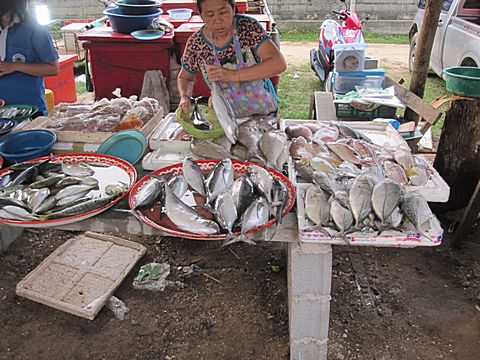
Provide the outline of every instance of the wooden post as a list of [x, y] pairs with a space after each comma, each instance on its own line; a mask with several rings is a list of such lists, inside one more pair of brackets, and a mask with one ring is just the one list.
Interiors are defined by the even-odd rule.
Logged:
[[[430, 58], [434, 40], [437, 29], [441, 11], [443, 4], [443, 0], [426, 0], [426, 3], [423, 20], [415, 50], [415, 57], [409, 90], [417, 95], [421, 98], [423, 98], [428, 71], [430, 62]], [[404, 115], [405, 119], [414, 120], [417, 122], [419, 120], [414, 111], [408, 108], [407, 108]]]
[[467, 206], [474, 191], [480, 179], [480, 99], [468, 98], [470, 99], [457, 100], [453, 102], [447, 112], [439, 144], [434, 166], [442, 177], [450, 185], [450, 197], [448, 203], [438, 204], [434, 206], [435, 211], [445, 211], [457, 209]]

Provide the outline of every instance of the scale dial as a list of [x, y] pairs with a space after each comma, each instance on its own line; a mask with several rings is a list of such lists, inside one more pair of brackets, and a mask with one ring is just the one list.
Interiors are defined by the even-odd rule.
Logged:
[[351, 55], [344, 57], [342, 64], [343, 62], [343, 66], [346, 71], [354, 71], [358, 69], [359, 65], [359, 61], [358, 57]]

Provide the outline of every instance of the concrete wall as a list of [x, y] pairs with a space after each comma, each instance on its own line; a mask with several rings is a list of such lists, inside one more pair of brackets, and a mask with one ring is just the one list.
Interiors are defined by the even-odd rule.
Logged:
[[[352, 5], [356, 2], [356, 11], [363, 18], [367, 16], [372, 20], [370, 25], [365, 26], [377, 32], [396, 33], [406, 32], [416, 12], [416, 6], [417, 0], [348, 0]], [[277, 23], [283, 27], [297, 26], [318, 27], [323, 19], [330, 15], [332, 10], [339, 10], [343, 7], [339, 0], [266, 0]], [[32, 0], [33, 4], [48, 4], [52, 19], [95, 19], [100, 18], [105, 7], [99, 0]]]
[[31, 4], [46, 4], [49, 9], [51, 19], [97, 19], [103, 16], [102, 12], [105, 10], [105, 6], [97, 0], [32, 0]]
[[[267, 0], [272, 13], [279, 21], [292, 20], [310, 20], [323, 19], [331, 14], [331, 10], [341, 10], [342, 6], [341, 2], [337, 0]], [[412, 19], [416, 12], [417, 8], [416, 4], [418, 0], [350, 0], [350, 5], [356, 3], [356, 11], [362, 17], [369, 16], [370, 19], [379, 20], [408, 20]]]

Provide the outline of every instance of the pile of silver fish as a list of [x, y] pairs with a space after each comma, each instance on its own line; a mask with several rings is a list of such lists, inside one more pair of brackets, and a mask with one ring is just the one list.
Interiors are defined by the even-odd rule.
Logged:
[[95, 172], [94, 167], [104, 165], [91, 165], [84, 163], [55, 162], [48, 159], [43, 161], [18, 163], [10, 166], [7, 171], [0, 178], [0, 218], [18, 221], [41, 221], [64, 218], [85, 213], [104, 206], [124, 193], [127, 189], [126, 184], [113, 182], [105, 187], [105, 192], [93, 198], [92, 193], [99, 189], [98, 180], [92, 176]]
[[313, 171], [335, 172], [344, 164], [353, 164], [362, 170], [374, 167], [386, 177], [405, 185], [422, 186], [428, 182], [432, 175], [431, 169], [425, 161], [412, 155], [410, 151], [402, 148], [385, 148], [372, 144], [370, 140], [359, 132], [342, 123], [329, 123], [310, 122], [288, 126], [285, 131], [291, 141], [290, 154], [295, 161], [295, 167], [299, 175], [307, 182], [312, 182], [311, 175]]
[[[236, 159], [242, 161], [250, 161], [259, 163], [275, 169], [281, 171], [288, 160], [289, 155], [288, 150], [288, 139], [284, 131], [276, 129], [276, 123], [279, 119], [272, 117], [259, 117], [255, 116], [237, 126], [237, 121], [229, 122], [228, 109], [226, 109], [222, 118], [219, 117], [219, 120], [227, 136], [211, 140], [194, 140], [191, 147], [192, 153], [202, 158], [210, 159], [215, 158], [219, 159], [228, 158]], [[222, 103], [219, 99], [219, 103], [218, 108]]]
[[[254, 165], [248, 167], [247, 173], [237, 177], [231, 160], [226, 158], [218, 162], [206, 177], [198, 164], [187, 156], [182, 165], [182, 174], [176, 176], [150, 175], [150, 179], [140, 188], [134, 199], [134, 211], [147, 210], [159, 205], [162, 213], [166, 215], [178, 229], [182, 231], [206, 236], [211, 235], [226, 234], [225, 245], [240, 241], [254, 243], [245, 235], [249, 230], [264, 225], [274, 217], [277, 224], [281, 222], [282, 214], [288, 195], [288, 191], [284, 183], [273, 178], [267, 170], [262, 167]], [[207, 209], [213, 216], [209, 219], [199, 213], [201, 209], [203, 214]], [[205, 201], [197, 202], [194, 195]], [[239, 231], [240, 235], [234, 233]]]
[[[359, 132], [343, 124], [331, 124], [305, 123], [286, 128], [286, 132], [292, 140], [290, 151], [292, 157], [296, 158], [295, 169], [300, 177], [311, 184], [304, 192], [305, 214], [311, 225], [306, 230], [318, 231], [329, 237], [338, 236], [347, 241], [347, 234], [355, 232], [375, 232], [379, 235], [386, 230], [410, 231], [414, 229], [420, 234], [434, 241], [431, 237], [442, 233], [440, 222], [431, 211], [425, 198], [416, 191], [407, 192], [405, 185], [409, 184], [419, 186], [423, 185], [428, 179], [427, 164], [419, 164], [409, 151], [401, 149], [386, 151], [381, 147], [373, 145], [369, 139]], [[418, 179], [421, 166], [425, 168], [424, 178]]]

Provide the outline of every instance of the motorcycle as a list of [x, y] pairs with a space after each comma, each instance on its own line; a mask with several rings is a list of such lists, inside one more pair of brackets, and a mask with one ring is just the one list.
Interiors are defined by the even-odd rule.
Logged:
[[325, 91], [331, 91], [332, 87], [334, 62], [334, 54], [333, 47], [338, 44], [360, 43], [364, 43], [364, 39], [362, 31], [362, 26], [363, 20], [360, 20], [356, 13], [349, 10], [348, 6], [344, 0], [340, 0], [346, 8], [341, 11], [332, 11], [339, 21], [331, 19], [326, 19], [322, 24], [320, 28], [319, 41], [319, 49], [311, 49], [310, 54], [310, 59], [311, 67], [317, 76], [324, 84]]

